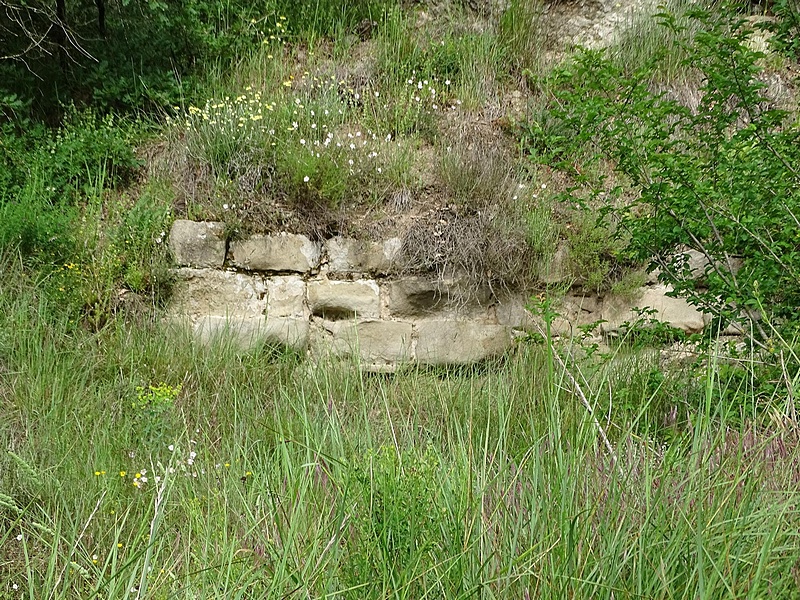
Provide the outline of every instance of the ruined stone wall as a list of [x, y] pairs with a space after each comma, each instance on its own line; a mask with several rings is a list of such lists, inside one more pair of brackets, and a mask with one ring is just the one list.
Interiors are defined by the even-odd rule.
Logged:
[[[267, 343], [286, 347], [316, 356], [355, 357], [371, 368], [382, 369], [406, 362], [433, 365], [474, 363], [509, 351], [517, 334], [539, 329], [540, 322], [526, 309], [527, 293], [499, 298], [484, 290], [472, 289], [464, 280], [396, 275], [395, 262], [401, 250], [401, 241], [395, 237], [376, 244], [338, 237], [319, 243], [294, 234], [256, 235], [226, 243], [223, 224], [177, 220], [170, 231], [170, 246], [175, 260], [178, 283], [170, 309], [171, 317], [188, 323], [202, 341], [226, 331], [244, 348]], [[628, 301], [591, 296], [567, 295], [552, 329], [556, 335], [572, 336], [578, 326], [603, 320], [597, 334], [610, 334], [635, 317], [634, 306], [655, 308], [657, 318], [689, 332], [700, 331], [707, 319], [682, 300], [667, 297], [668, 287], [653, 282]]]

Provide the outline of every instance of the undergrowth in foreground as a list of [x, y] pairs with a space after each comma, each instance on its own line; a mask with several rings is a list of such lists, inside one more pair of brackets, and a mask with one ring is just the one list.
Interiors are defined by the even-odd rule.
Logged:
[[[404, 598], [635, 598], [797, 597], [799, 467], [796, 434], [778, 405], [753, 410], [724, 400], [730, 382], [712, 360], [705, 370], [682, 372], [652, 384], [652, 359], [618, 359], [607, 365], [560, 368], [556, 354], [568, 349], [526, 345], [501, 365], [461, 372], [411, 370], [391, 375], [369, 375], [354, 365], [315, 364], [264, 350], [240, 355], [224, 338], [207, 348], [161, 326], [115, 324], [94, 335], [55, 320], [38, 318], [43, 308], [34, 290], [3, 278], [0, 332], [0, 439], [0, 598], [266, 598], [291, 597]], [[582, 406], [571, 374], [596, 410], [597, 423]], [[662, 409], [675, 401], [674, 414], [664, 426]], [[617, 421], [617, 401], [634, 416]], [[610, 450], [601, 441], [598, 425], [610, 439]], [[748, 397], [747, 386], [737, 388], [739, 399]]]

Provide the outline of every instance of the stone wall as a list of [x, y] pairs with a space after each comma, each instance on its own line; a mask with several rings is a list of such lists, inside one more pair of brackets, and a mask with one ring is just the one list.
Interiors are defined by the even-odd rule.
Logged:
[[[177, 220], [171, 230], [170, 245], [177, 267], [178, 284], [170, 309], [171, 317], [188, 323], [203, 341], [226, 331], [245, 349], [265, 342], [320, 356], [328, 354], [341, 358], [356, 358], [371, 368], [385, 369], [406, 361], [429, 365], [468, 364], [503, 354], [511, 348], [516, 334], [537, 329], [540, 324], [526, 309], [527, 294], [497, 299], [487, 290], [472, 289], [464, 280], [393, 275], [402, 244], [396, 237], [375, 244], [346, 238], [331, 238], [322, 244], [294, 234], [262, 235], [226, 242], [223, 224]], [[599, 333], [610, 334], [635, 317], [632, 306], [653, 307], [658, 318], [691, 333], [701, 330], [706, 319], [682, 300], [667, 297], [668, 288], [655, 283], [641, 290], [638, 298], [628, 302], [590, 296], [566, 296], [553, 330], [556, 335], [571, 336], [578, 326], [603, 320]]]

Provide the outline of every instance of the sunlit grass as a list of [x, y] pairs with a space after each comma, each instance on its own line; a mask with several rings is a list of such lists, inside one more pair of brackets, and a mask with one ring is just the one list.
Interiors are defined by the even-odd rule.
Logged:
[[[11, 292], [4, 282], [0, 346], [3, 454], [0, 464], [1, 598], [131, 598], [262, 598], [339, 595], [355, 598], [488, 597], [727, 597], [774, 594], [784, 598], [797, 589], [791, 574], [797, 552], [797, 452], [795, 435], [775, 428], [774, 420], [732, 419], [720, 399], [725, 384], [710, 369], [683, 404], [688, 412], [668, 441], [648, 411], [656, 411], [658, 390], [634, 375], [653, 362], [623, 361], [615, 369], [569, 366], [613, 442], [613, 455], [603, 447], [596, 425], [573, 394], [571, 382], [545, 346], [524, 346], [505, 362], [459, 373], [410, 369], [390, 376], [363, 374], [356, 366], [321, 364], [268, 352], [239, 353], [222, 338], [211, 347], [198, 346], [183, 331], [119, 323], [94, 335], [38, 318], [34, 295]], [[640, 401], [628, 421], [619, 421], [605, 399], [627, 380], [627, 402]]]

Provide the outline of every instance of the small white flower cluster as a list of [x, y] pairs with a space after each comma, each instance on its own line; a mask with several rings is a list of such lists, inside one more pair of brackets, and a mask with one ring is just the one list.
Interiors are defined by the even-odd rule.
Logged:
[[428, 110], [434, 111], [441, 111], [448, 110], [455, 111], [462, 104], [461, 100], [450, 97], [450, 92], [451, 82], [448, 78], [444, 82], [444, 89], [440, 88], [437, 92], [438, 79], [434, 76], [416, 78], [413, 76], [405, 82], [408, 87], [409, 99], [412, 103], [419, 105]]

